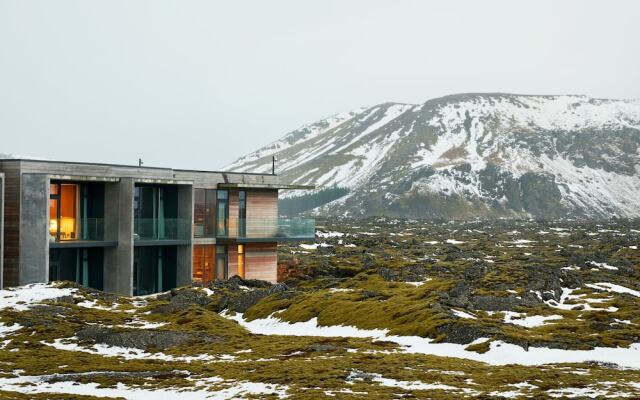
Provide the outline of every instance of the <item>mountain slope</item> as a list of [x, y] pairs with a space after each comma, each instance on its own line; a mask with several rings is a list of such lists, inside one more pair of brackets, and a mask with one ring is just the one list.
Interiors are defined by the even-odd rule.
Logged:
[[349, 188], [349, 194], [315, 210], [321, 213], [357, 216], [380, 215], [437, 218], [524, 217], [551, 218], [565, 216], [596, 218], [640, 217], [640, 101], [594, 99], [583, 96], [533, 96], [502, 94], [459, 94], [431, 100], [419, 105], [387, 103], [336, 115], [289, 133], [280, 140], [242, 158], [226, 167], [230, 170], [261, 172], [270, 171], [272, 154], [277, 156], [277, 170], [288, 180], [301, 184], [316, 184], [319, 188], [337, 185]]

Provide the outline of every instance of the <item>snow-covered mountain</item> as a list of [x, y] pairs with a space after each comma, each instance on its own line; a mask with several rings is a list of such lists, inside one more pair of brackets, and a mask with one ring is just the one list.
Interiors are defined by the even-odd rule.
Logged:
[[321, 213], [357, 216], [382, 215], [436, 218], [521, 217], [553, 218], [567, 216], [595, 218], [624, 217], [640, 217], [640, 100], [618, 100], [596, 99], [583, 96], [535, 96], [504, 94], [460, 94], [434, 99], [418, 105], [387, 103], [339, 114], [298, 129], [227, 166], [228, 170], [259, 172], [270, 172], [272, 154], [277, 156], [277, 171], [288, 180], [300, 184], [315, 184], [319, 188], [337, 186], [350, 188], [348, 194], [314, 210]]

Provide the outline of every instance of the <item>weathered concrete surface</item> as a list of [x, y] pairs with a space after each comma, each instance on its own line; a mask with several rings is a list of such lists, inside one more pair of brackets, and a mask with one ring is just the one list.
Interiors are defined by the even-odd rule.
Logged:
[[186, 232], [182, 232], [192, 243], [185, 245], [177, 246], [176, 284], [178, 287], [191, 284], [192, 280], [193, 235], [192, 225], [193, 217], [193, 186], [189, 185], [182, 185], [178, 187], [178, 219], [186, 222], [179, 224], [179, 229], [186, 229]]
[[49, 282], [49, 242], [48, 221], [49, 199], [50, 191], [48, 174], [23, 174], [21, 180], [22, 189], [21, 194], [19, 247], [20, 251], [20, 263], [19, 284], [24, 285], [32, 283]]
[[134, 182], [133, 178], [121, 178], [120, 182], [106, 185], [105, 190], [105, 236], [118, 241], [117, 247], [105, 248], [104, 257], [104, 290], [129, 296], [133, 295], [133, 268], [134, 246], [133, 230], [134, 216], [133, 208]]

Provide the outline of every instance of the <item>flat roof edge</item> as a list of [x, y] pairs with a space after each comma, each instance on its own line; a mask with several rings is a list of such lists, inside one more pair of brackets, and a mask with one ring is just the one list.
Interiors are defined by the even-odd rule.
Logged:
[[275, 189], [306, 190], [314, 189], [316, 187], [313, 185], [303, 185], [281, 184], [274, 184], [252, 183], [219, 183], [217, 186], [220, 188], [256, 188]]
[[89, 165], [115, 167], [134, 168], [157, 170], [162, 170], [179, 172], [202, 173], [214, 173], [225, 174], [244, 175], [267, 176], [274, 176], [273, 174], [267, 173], [244, 172], [230, 171], [206, 170], [184, 169], [178, 169], [167, 167], [163, 167], [143, 166], [122, 164], [106, 163], [85, 162], [71, 161], [46, 160], [15, 158], [11, 158], [9, 159], [0, 159], [0, 162], [18, 162], [41, 163], [72, 164], [70, 165]]

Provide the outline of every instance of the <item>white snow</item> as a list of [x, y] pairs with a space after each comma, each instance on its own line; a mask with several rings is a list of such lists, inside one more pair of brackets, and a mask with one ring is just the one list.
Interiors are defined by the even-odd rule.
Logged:
[[563, 318], [562, 316], [558, 315], [542, 316], [540, 315], [528, 316], [525, 314], [516, 312], [508, 311], [504, 311], [504, 323], [509, 323], [521, 326], [528, 328], [532, 328], [541, 326], [545, 325], [547, 321], [559, 320]]
[[431, 281], [433, 279], [431, 278], [426, 278], [422, 281], [407, 281], [403, 282], [403, 283], [411, 285], [418, 287], [421, 286], [427, 282]]
[[98, 355], [105, 357], [120, 357], [128, 360], [143, 359], [149, 359], [165, 361], [180, 362], [207, 361], [207, 362], [222, 361], [229, 361], [235, 359], [235, 356], [229, 355], [214, 356], [207, 354], [201, 354], [198, 356], [174, 356], [165, 354], [161, 352], [152, 353], [136, 348], [114, 346], [110, 346], [103, 344], [94, 344], [88, 347], [80, 346], [77, 342], [77, 338], [73, 337], [69, 338], [62, 338], [55, 339], [52, 343], [41, 341], [40, 343], [60, 350], [82, 352]]
[[31, 306], [46, 300], [50, 300], [66, 296], [72, 295], [78, 290], [71, 288], [60, 288], [53, 284], [48, 284], [38, 283], [12, 288], [0, 290], [0, 309], [12, 308], [18, 311], [25, 311]]
[[0, 337], [4, 337], [6, 335], [16, 331], [22, 328], [22, 326], [16, 323], [14, 323], [11, 325], [7, 325], [1, 322], [0, 323]]
[[5, 390], [26, 394], [51, 393], [108, 397], [121, 397], [131, 400], [148, 400], [163, 397], [167, 399], [186, 400], [213, 399], [211, 400], [234, 399], [251, 395], [256, 396], [275, 395], [280, 398], [286, 398], [287, 387], [278, 385], [266, 384], [257, 382], [237, 381], [225, 381], [220, 377], [204, 378], [199, 380], [189, 379], [194, 381], [194, 387], [182, 387], [178, 389], [162, 388], [155, 389], [151, 388], [131, 387], [119, 382], [115, 388], [100, 387], [99, 383], [83, 383], [72, 380], [63, 380], [51, 382], [46, 381], [52, 378], [61, 379], [65, 375], [52, 375], [34, 376], [0, 377], [0, 386]]
[[629, 294], [636, 297], [640, 297], [640, 291], [635, 290], [622, 286], [615, 284], [604, 282], [592, 284], [585, 284], [589, 287], [595, 289], [612, 292]]
[[477, 317], [476, 316], [466, 312], [459, 310], [452, 309], [453, 314], [460, 318], [471, 319], [477, 319]]
[[[416, 127], [418, 119], [412, 115], [405, 121], [399, 118], [402, 114], [415, 112], [417, 116], [423, 105], [386, 104], [337, 115], [301, 128], [226, 167], [240, 171], [269, 172], [271, 167], [271, 155], [277, 153], [279, 171], [292, 171], [288, 178], [295, 182], [314, 183], [319, 187], [337, 185], [353, 189], [345, 198], [357, 193], [385, 190], [389, 200], [404, 195], [384, 186], [413, 170], [430, 167], [435, 173], [413, 182], [415, 190], [477, 197], [493, 201], [504, 201], [504, 197], [483, 189], [478, 173], [490, 162], [516, 179], [528, 172], [552, 175], [560, 190], [563, 204], [571, 209], [583, 206], [589, 216], [598, 217], [612, 216], [627, 217], [640, 217], [640, 206], [636, 200], [640, 194], [640, 180], [637, 174], [611, 171], [577, 162], [565, 152], [557, 151], [554, 142], [548, 144], [551, 151], [539, 155], [527, 145], [522, 145], [520, 138], [543, 132], [543, 138], [550, 140], [547, 133], [587, 135], [599, 130], [640, 129], [640, 100], [596, 100], [584, 96], [542, 96], [484, 95], [443, 102], [433, 110], [432, 118], [426, 122], [434, 133], [424, 137], [412, 137], [425, 131]], [[412, 153], [399, 152], [408, 159], [404, 165], [397, 165], [381, 174], [384, 163], [405, 141], [415, 146]], [[605, 152], [600, 157], [615, 164], [620, 162], [616, 154]], [[454, 167], [468, 163], [472, 170], [466, 173]], [[636, 170], [640, 172], [640, 162], [636, 162]], [[617, 151], [617, 145], [612, 145], [610, 150]]]
[[[527, 350], [519, 346], [499, 341], [492, 341], [488, 352], [482, 354], [465, 350], [466, 345], [451, 343], [433, 343], [430, 339], [414, 336], [400, 336], [388, 335], [388, 329], [377, 329], [365, 330], [350, 326], [318, 326], [316, 318], [303, 322], [292, 323], [284, 322], [272, 315], [268, 318], [246, 321], [239, 312], [232, 316], [221, 314], [239, 323], [253, 333], [269, 335], [338, 337], [354, 337], [395, 342], [406, 352], [467, 359], [479, 361], [494, 365], [518, 364], [523, 365], [537, 365], [553, 363], [565, 363], [595, 361], [611, 363], [627, 368], [640, 369], [640, 343], [634, 343], [628, 348], [597, 347], [591, 350], [567, 350], [542, 347], [531, 347]], [[478, 340], [487, 340], [485, 337]]]
[[319, 230], [317, 231], [316, 232], [316, 236], [322, 238], [342, 237], [345, 235], [344, 233], [340, 232], [333, 231], [329, 231], [325, 232]]
[[[470, 389], [459, 388], [439, 383], [426, 383], [418, 381], [403, 381], [390, 378], [386, 378], [379, 374], [367, 374], [367, 377], [372, 381], [388, 387], [396, 387], [408, 390], [435, 390], [458, 391], [466, 391]], [[353, 370], [347, 378], [347, 383], [352, 383], [355, 381], [363, 380], [363, 378], [359, 377], [358, 372], [353, 372]]]
[[319, 247], [329, 247], [330, 245], [326, 243], [322, 243], [306, 244], [303, 243], [299, 245], [302, 248], [308, 250], [315, 250]]
[[592, 261], [588, 261], [587, 263], [592, 265], [598, 267], [604, 268], [610, 270], [618, 270], [618, 267], [613, 266], [606, 263], [600, 263]]
[[611, 306], [606, 308], [593, 307], [590, 305], [608, 301], [610, 299], [596, 298], [591, 298], [585, 297], [585, 294], [574, 295], [573, 292], [579, 289], [562, 288], [562, 292], [559, 303], [554, 300], [544, 301], [548, 306], [559, 309], [567, 310], [571, 310], [579, 306], [585, 311], [597, 311], [616, 312], [619, 308]]
[[455, 239], [448, 239], [447, 238], [446, 243], [455, 245], [460, 244], [466, 243], [464, 241], [460, 241]]

